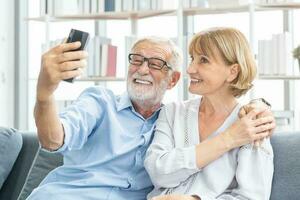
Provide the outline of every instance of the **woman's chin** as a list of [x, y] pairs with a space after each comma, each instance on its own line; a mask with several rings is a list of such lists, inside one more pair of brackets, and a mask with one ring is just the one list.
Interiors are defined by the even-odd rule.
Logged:
[[199, 91], [199, 89], [194, 88], [190, 86], [189, 89], [188, 89], [191, 94], [200, 95], [202, 95], [201, 91]]

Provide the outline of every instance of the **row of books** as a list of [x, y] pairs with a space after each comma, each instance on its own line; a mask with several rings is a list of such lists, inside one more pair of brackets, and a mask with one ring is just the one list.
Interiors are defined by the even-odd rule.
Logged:
[[[274, 34], [271, 39], [267, 40], [258, 40], [258, 54], [257, 58], [258, 66], [258, 73], [261, 75], [294, 75], [292, 49], [291, 34], [287, 32], [280, 34]], [[88, 54], [87, 67], [83, 75], [83, 76], [88, 77], [116, 77], [117, 67], [117, 53], [118, 47], [111, 44], [111, 39], [106, 37], [96, 36], [91, 38], [87, 47]], [[188, 52], [188, 45], [193, 35], [183, 36], [183, 43], [182, 47], [183, 53], [184, 65], [188, 66], [189, 57]], [[127, 57], [131, 50], [133, 44], [137, 38], [133, 36], [127, 36], [125, 39], [125, 66], [129, 65], [128, 64], [128, 59]], [[48, 44], [43, 44], [42, 51], [45, 52], [47, 48], [52, 47], [62, 42], [61, 38], [58, 40], [52, 41]], [[124, 66], [122, 62], [120, 66]], [[176, 44], [178, 42], [174, 39]], [[127, 69], [125, 69], [126, 74]]]
[[287, 32], [280, 34], [274, 34], [271, 39], [267, 40], [258, 40], [258, 54], [257, 58], [258, 62], [258, 71], [260, 75], [293, 75], [294, 69], [293, 71], [293, 66], [292, 47], [291, 34]]
[[[96, 36], [92, 38], [91, 37], [87, 47], [88, 54], [87, 63], [87, 68], [84, 70], [83, 77], [116, 77], [117, 59], [117, 46], [112, 45], [111, 43], [111, 39], [104, 37]], [[54, 41], [50, 41], [49, 44], [43, 44], [42, 47], [42, 52], [44, 52], [48, 49], [62, 43], [62, 39], [58, 39]]]
[[177, 9], [178, 5], [177, 1], [169, 0], [40, 0], [40, 15], [43, 16], [46, 14], [53, 16], [67, 15], [88, 14], [94, 14], [106, 12], [114, 12], [133, 11], [156, 10]]
[[112, 45], [111, 43], [111, 39], [106, 37], [96, 36], [92, 38], [91, 38], [89, 43], [87, 47], [88, 55], [89, 53], [88, 61], [87, 74], [85, 74], [89, 77], [93, 76], [100, 77], [104, 77], [106, 76], [111, 77], [115, 77], [116, 76], [117, 54], [117, 46]]
[[[291, 38], [291, 34], [287, 32], [280, 34], [274, 34], [271, 39], [267, 40], [258, 40], [258, 53], [257, 57], [258, 69], [258, 73], [261, 75], [293, 75], [297, 72], [293, 67], [292, 44]], [[188, 67], [189, 63], [190, 57], [188, 53], [188, 45], [194, 35], [190, 34], [183, 37], [183, 44], [182, 48], [183, 52], [184, 65]]]
[[[40, 0], [40, 15], [43, 16], [46, 14], [53, 16], [67, 15], [88, 14], [94, 14], [106, 12], [113, 12], [134, 11], [157, 10], [178, 9], [178, 0]], [[300, 0], [238, 0], [234, 0], [228, 1], [224, 4], [224, 0], [182, 0], [183, 8], [191, 8], [226, 7], [241, 5], [245, 5], [253, 2], [259, 4], [289, 3], [294, 2], [300, 2]]]

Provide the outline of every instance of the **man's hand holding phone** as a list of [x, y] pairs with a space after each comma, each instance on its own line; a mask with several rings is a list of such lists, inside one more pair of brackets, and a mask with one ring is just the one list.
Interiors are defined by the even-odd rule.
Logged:
[[53, 94], [53, 93], [58, 86], [61, 80], [70, 80], [82, 74], [82, 70], [87, 64], [86, 59], [88, 55], [86, 51], [82, 50], [77, 50], [81, 48], [82, 43], [78, 41], [76, 42], [68, 43], [64, 43], [54, 47], [44, 54], [43, 53], [41, 64], [40, 74], [39, 75], [37, 89], [37, 101], [48, 101]]
[[[89, 40], [89, 34], [86, 32], [80, 31], [75, 29], [71, 29], [71, 30], [67, 39], [66, 43], [70, 43], [78, 41], [82, 44], [81, 45], [78, 49], [72, 50], [70, 51], [74, 51], [85, 50], [86, 47]], [[74, 77], [68, 79], [64, 79], [64, 81], [70, 82], [72, 83], [74, 79]]]

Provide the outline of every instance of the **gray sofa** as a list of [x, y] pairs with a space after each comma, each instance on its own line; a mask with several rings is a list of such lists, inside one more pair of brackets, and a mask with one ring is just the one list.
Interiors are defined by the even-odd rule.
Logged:
[[[44, 151], [39, 151], [39, 144], [35, 133], [19, 132], [23, 138], [23, 146], [15, 163], [11, 172], [0, 191], [0, 200], [23, 200], [29, 195], [33, 188], [35, 188], [47, 173], [54, 168], [62, 164], [62, 156], [55, 154], [50, 154]], [[275, 133], [271, 140], [275, 155], [274, 160], [275, 168], [272, 189], [271, 200], [299, 200], [300, 198], [300, 132], [294, 133]]]
[[40, 148], [36, 133], [30, 132], [21, 132], [21, 131], [16, 134], [21, 134], [23, 139], [23, 143], [22, 148], [14, 165], [9, 175], [0, 190], [0, 200], [21, 200], [25, 199], [31, 192], [42, 180], [47, 174], [51, 170], [63, 163], [63, 157], [59, 154], [51, 154], [40, 150]]

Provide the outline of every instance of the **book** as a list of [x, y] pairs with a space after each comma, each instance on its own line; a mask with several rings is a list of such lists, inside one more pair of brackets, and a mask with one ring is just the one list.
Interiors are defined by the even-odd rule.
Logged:
[[115, 0], [105, 0], [105, 12], [111, 12], [115, 11]]
[[101, 68], [100, 75], [101, 77], [105, 77], [107, 74], [108, 57], [108, 48], [109, 44], [105, 44], [101, 45]]
[[111, 45], [109, 43], [108, 48], [108, 52], [107, 67], [106, 76], [111, 77], [116, 77], [116, 73], [117, 57], [117, 46]]

